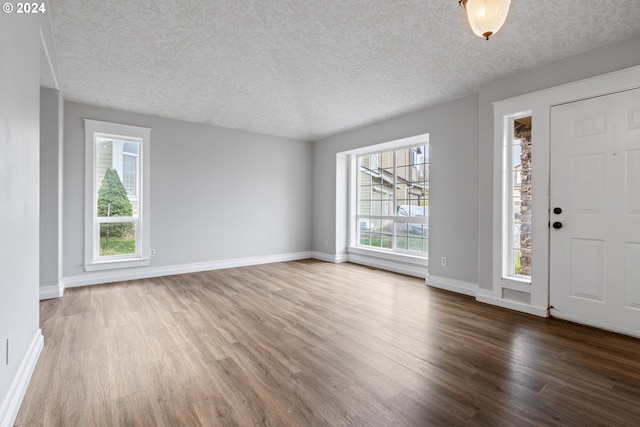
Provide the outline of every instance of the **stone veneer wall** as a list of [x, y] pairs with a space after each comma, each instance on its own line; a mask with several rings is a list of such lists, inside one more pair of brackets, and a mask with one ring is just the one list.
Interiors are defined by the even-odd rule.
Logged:
[[521, 145], [521, 183], [520, 190], [521, 206], [520, 245], [521, 249], [520, 262], [521, 267], [520, 274], [527, 275], [531, 275], [531, 204], [532, 200], [531, 195], [531, 126], [519, 129], [516, 138], [520, 139]]

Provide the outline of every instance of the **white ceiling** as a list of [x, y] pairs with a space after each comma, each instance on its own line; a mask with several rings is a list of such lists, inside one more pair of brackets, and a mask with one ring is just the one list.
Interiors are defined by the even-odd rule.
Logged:
[[117, 0], [102, 1], [50, 0], [52, 25], [59, 60], [61, 87], [66, 100], [171, 118], [305, 140], [313, 140], [476, 92], [480, 84], [526, 69], [610, 43], [640, 33], [640, 0], [513, 0], [505, 27], [488, 42], [472, 34], [463, 9], [456, 0]]

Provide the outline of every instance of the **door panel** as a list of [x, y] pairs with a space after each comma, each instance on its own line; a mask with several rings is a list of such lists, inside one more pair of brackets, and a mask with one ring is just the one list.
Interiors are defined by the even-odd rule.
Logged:
[[625, 250], [625, 306], [629, 308], [640, 310], [640, 244], [636, 243], [625, 243]]
[[573, 214], [585, 214], [602, 215], [604, 206], [604, 169], [605, 161], [603, 153], [580, 155], [571, 157], [570, 175], [571, 183], [571, 190], [570, 194], [571, 200], [570, 206]]
[[579, 239], [571, 238], [570, 260], [571, 270], [570, 278], [571, 282], [570, 284], [571, 296], [595, 301], [604, 302], [604, 282], [605, 258], [604, 241], [600, 240]]
[[626, 154], [625, 183], [626, 189], [625, 210], [627, 215], [633, 215], [635, 216], [640, 215], [640, 150], [629, 150]]
[[640, 102], [639, 104], [628, 107], [627, 112], [627, 129], [636, 129], [640, 128]]
[[[551, 109], [550, 222], [555, 226], [550, 228], [550, 301], [551, 315], [640, 336], [640, 88], [554, 107]], [[563, 208], [561, 214], [553, 213], [555, 207]]]

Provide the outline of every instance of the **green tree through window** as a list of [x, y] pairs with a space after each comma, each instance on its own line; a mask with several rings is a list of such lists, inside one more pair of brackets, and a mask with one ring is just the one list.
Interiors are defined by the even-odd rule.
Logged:
[[[98, 217], [131, 217], [133, 213], [132, 205], [128, 198], [126, 190], [116, 171], [109, 167], [106, 171], [98, 193], [97, 208]], [[101, 229], [101, 236], [122, 237], [126, 235], [132, 228], [132, 223], [115, 223]]]

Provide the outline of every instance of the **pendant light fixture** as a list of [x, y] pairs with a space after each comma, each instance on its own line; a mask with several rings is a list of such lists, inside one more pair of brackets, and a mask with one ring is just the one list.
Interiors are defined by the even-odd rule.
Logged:
[[466, 10], [469, 22], [474, 33], [479, 36], [483, 37], [487, 40], [501, 28], [506, 19], [510, 5], [511, 0], [459, 0], [459, 4], [463, 6]]

